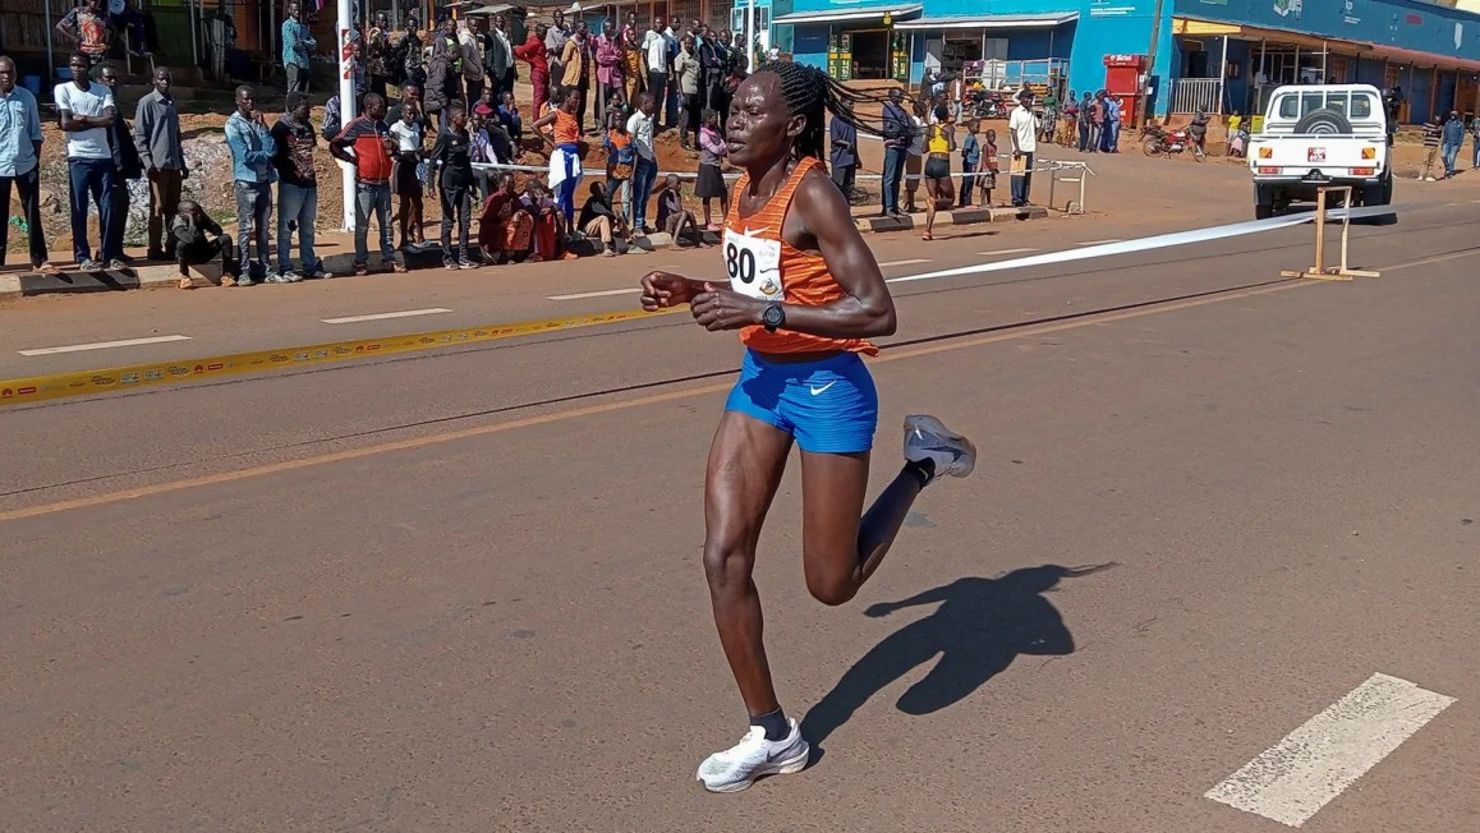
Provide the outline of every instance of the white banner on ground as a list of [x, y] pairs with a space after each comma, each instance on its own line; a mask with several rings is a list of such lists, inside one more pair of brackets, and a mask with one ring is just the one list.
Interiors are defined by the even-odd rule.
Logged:
[[[1019, 258], [888, 279], [890, 283], [899, 283], [1050, 265], [1199, 243], [1265, 232], [1312, 222], [1316, 215], [1312, 212], [1165, 234]], [[1329, 220], [1338, 221], [1349, 215], [1351, 220], [1396, 215], [1396, 209], [1390, 206], [1374, 206], [1350, 209], [1337, 209], [1326, 212]]]

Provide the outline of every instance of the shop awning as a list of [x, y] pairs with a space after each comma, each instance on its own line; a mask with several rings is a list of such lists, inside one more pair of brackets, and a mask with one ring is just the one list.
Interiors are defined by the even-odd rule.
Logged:
[[1180, 17], [1173, 19], [1173, 34], [1177, 36], [1224, 36], [1251, 41], [1265, 41], [1271, 44], [1282, 44], [1296, 46], [1316, 52], [1327, 51], [1333, 54], [1359, 55], [1373, 48], [1371, 43], [1346, 40], [1290, 31]]
[[923, 17], [899, 24], [894, 28], [915, 30], [956, 29], [1048, 29], [1078, 20], [1079, 12], [1018, 15], [972, 15]]
[[1480, 72], [1480, 61], [1469, 60], [1455, 56], [1449, 56], [1383, 45], [1373, 45], [1370, 51], [1364, 56], [1376, 59], [1384, 59], [1392, 62], [1424, 68], [1435, 67], [1441, 70], [1454, 70], [1473, 73]]
[[805, 24], [822, 23], [882, 21], [886, 15], [895, 20], [905, 17], [912, 17], [921, 13], [924, 4], [902, 4], [843, 7], [833, 9], [785, 14], [772, 19], [772, 24]]

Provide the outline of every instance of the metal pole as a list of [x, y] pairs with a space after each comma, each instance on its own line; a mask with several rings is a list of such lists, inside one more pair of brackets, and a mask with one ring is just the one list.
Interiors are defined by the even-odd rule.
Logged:
[[1321, 83], [1325, 83], [1328, 76], [1328, 66], [1329, 46], [1328, 42], [1323, 40], [1322, 53], [1322, 62]]
[[189, 23], [191, 35], [192, 57], [192, 64], [198, 68], [200, 60], [197, 41], [198, 37], [197, 28], [198, 25], [197, 20], [195, 3], [191, 0], [187, 0], [186, 4], [187, 10], [187, 18]]
[[1300, 84], [1300, 50], [1298, 42], [1294, 49], [1294, 69], [1292, 83], [1296, 84]]
[[[338, 0], [338, 10], [339, 90], [341, 106], [341, 123], [346, 125], [357, 116], [352, 59], [350, 47], [355, 22], [352, 17], [352, 0]], [[349, 231], [355, 229], [355, 187], [353, 166], [341, 161], [343, 198], [344, 230]]]
[[272, 56], [281, 56], [281, 51], [279, 47], [280, 27], [281, 22], [275, 18], [275, 4], [264, 4], [263, 9], [266, 18], [268, 38]]
[[755, 0], [748, 0], [745, 17], [747, 60], [748, 71], [752, 73], [755, 69], [754, 57], [755, 53]]
[[1220, 116], [1224, 114], [1223, 105], [1226, 93], [1226, 83], [1228, 60], [1228, 54], [1229, 36], [1225, 34], [1223, 38], [1223, 45], [1219, 81], [1219, 95], [1216, 112]]
[[45, 12], [46, 43], [47, 63], [47, 70], [44, 83], [49, 84], [53, 77], [54, 68], [53, 43], [53, 27], [50, 9], [50, 4], [51, 0], [43, 0], [43, 4]]
[[1153, 13], [1151, 34], [1146, 71], [1146, 82], [1138, 84], [1136, 125], [1138, 129], [1144, 127], [1147, 119], [1147, 107], [1149, 99], [1147, 89], [1154, 72], [1158, 51], [1158, 43], [1160, 35], [1160, 25], [1163, 12], [1164, 0], [1156, 0]]

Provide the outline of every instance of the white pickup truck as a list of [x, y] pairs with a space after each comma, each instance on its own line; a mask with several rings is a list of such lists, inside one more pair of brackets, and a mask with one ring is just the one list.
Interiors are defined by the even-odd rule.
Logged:
[[1319, 186], [1353, 186], [1353, 203], [1361, 205], [1389, 205], [1392, 196], [1391, 137], [1382, 94], [1375, 86], [1359, 85], [1295, 85], [1279, 87], [1272, 95], [1261, 132], [1251, 137], [1247, 156], [1255, 187], [1255, 217], [1268, 218], [1297, 201], [1314, 201]]

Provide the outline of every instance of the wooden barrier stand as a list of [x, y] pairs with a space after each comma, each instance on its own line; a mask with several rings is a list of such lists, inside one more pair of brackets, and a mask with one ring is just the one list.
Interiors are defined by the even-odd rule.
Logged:
[[1281, 271], [1281, 277], [1344, 281], [1350, 281], [1358, 277], [1381, 277], [1378, 272], [1349, 269], [1348, 259], [1350, 218], [1349, 214], [1343, 214], [1341, 232], [1341, 253], [1339, 266], [1329, 268], [1325, 267], [1325, 233], [1329, 192], [1343, 193], [1343, 206], [1350, 207], [1352, 203], [1352, 186], [1331, 186], [1318, 188], [1315, 221], [1315, 254], [1313, 267], [1306, 271]]

